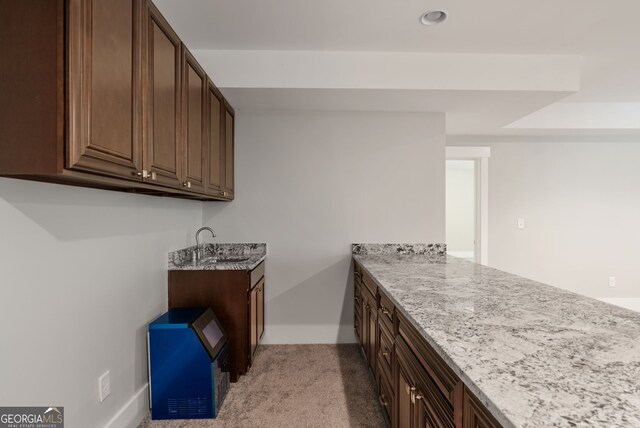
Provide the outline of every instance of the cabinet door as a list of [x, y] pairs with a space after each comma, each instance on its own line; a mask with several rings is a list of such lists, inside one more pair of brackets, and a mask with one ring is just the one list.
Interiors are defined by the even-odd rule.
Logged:
[[414, 415], [413, 396], [416, 389], [415, 387], [416, 381], [406, 354], [396, 346], [396, 355], [395, 362], [397, 377], [396, 385], [397, 405], [397, 428], [414, 428]]
[[463, 428], [500, 428], [501, 426], [482, 404], [477, 400], [469, 390], [465, 387], [463, 402]]
[[181, 96], [180, 84], [181, 80], [181, 60], [180, 41], [178, 37], [153, 4], [148, 0], [147, 37], [147, 60], [146, 81], [147, 97], [146, 102], [144, 142], [145, 156], [144, 168], [149, 174], [147, 181], [181, 189], [182, 145], [180, 140]]
[[264, 334], [264, 294], [265, 282], [264, 277], [258, 285], [259, 289], [258, 288], [257, 303], [257, 343], [259, 344]]
[[68, 0], [68, 93], [69, 99], [68, 122], [68, 146], [66, 152], [66, 168], [109, 175], [140, 181], [138, 173], [142, 168], [141, 135], [141, 28], [142, 0]]
[[209, 79], [207, 91], [207, 137], [208, 143], [206, 193], [212, 196], [223, 196], [224, 166], [223, 162], [224, 156], [224, 132], [223, 119], [226, 115], [223, 97], [213, 83]]
[[354, 327], [356, 336], [358, 343], [361, 347], [363, 344], [363, 338], [362, 329], [363, 325], [362, 318], [362, 303], [361, 286], [357, 280], [354, 283], [355, 292], [354, 293]]
[[183, 66], [182, 70], [183, 84], [182, 90], [183, 96], [183, 141], [186, 145], [184, 155], [182, 183], [183, 190], [199, 193], [205, 193], [206, 160], [208, 140], [205, 136], [206, 111], [205, 107], [207, 91], [207, 81], [206, 74], [183, 43], [182, 48]]
[[225, 165], [225, 169], [224, 196], [231, 199], [234, 199], [234, 150], [235, 128], [235, 120], [234, 113], [230, 106], [225, 102], [225, 149], [224, 153]]
[[249, 324], [250, 358], [252, 362], [253, 356], [257, 349], [258, 339], [257, 335], [258, 313], [258, 286], [256, 285], [250, 292], [250, 326]]
[[369, 311], [370, 313], [368, 319], [369, 324], [368, 331], [368, 350], [367, 352], [369, 360], [369, 364], [371, 369], [375, 376], [377, 369], [377, 355], [378, 351], [377, 346], [377, 310], [375, 304], [371, 301]]

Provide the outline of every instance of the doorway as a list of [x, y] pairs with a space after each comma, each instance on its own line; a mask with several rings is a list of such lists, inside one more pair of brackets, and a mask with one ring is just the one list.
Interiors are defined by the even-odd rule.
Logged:
[[485, 265], [488, 265], [488, 159], [490, 155], [490, 147], [447, 147], [446, 174], [446, 234], [447, 254]]
[[446, 234], [447, 254], [476, 262], [476, 160], [446, 160]]

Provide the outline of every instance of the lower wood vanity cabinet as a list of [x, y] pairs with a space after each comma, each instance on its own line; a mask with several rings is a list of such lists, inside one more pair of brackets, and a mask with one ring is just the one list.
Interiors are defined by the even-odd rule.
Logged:
[[383, 290], [377, 287], [370, 277], [356, 261], [354, 268], [354, 325], [358, 341], [372, 373], [377, 394], [388, 424], [391, 428], [501, 428], [501, 426], [412, 325], [395, 307], [392, 301]]
[[265, 261], [252, 270], [170, 270], [168, 282], [169, 287], [168, 300], [169, 309], [177, 307], [211, 307], [228, 335], [230, 346], [230, 373], [232, 382], [237, 381], [239, 375], [246, 373], [251, 366], [265, 330], [264, 317]]

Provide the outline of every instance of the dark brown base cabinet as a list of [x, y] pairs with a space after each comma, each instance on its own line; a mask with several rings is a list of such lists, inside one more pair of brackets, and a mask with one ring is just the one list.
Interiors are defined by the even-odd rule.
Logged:
[[205, 200], [232, 200], [234, 193], [234, 112], [180, 39], [150, 0], [2, 0], [0, 4], [0, 57], [0, 92], [3, 96], [0, 106], [0, 176], [122, 191]]
[[169, 283], [168, 304], [169, 308], [182, 307], [211, 307], [228, 335], [230, 346], [230, 374], [232, 383], [238, 380], [239, 375], [246, 373], [252, 364], [265, 330], [264, 317], [265, 263], [263, 262], [252, 270], [169, 270]]
[[392, 302], [356, 261], [354, 265], [354, 325], [356, 336], [372, 374], [377, 394], [388, 424], [391, 428], [500, 428], [501, 426], [409, 322], [396, 309]]

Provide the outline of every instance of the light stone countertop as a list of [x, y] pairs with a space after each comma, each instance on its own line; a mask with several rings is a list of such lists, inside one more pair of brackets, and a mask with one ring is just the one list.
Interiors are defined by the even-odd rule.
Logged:
[[640, 427], [640, 314], [583, 296], [450, 256], [381, 254], [353, 256], [393, 301], [398, 309], [415, 327], [504, 427]]
[[[264, 243], [216, 243], [201, 245], [200, 249], [202, 256], [195, 260], [193, 256], [198, 247], [194, 246], [179, 250], [169, 253], [168, 260], [168, 270], [252, 270], [265, 260], [267, 255], [267, 245]], [[224, 257], [233, 258], [242, 258], [247, 260], [233, 262], [220, 262], [219, 259]]]

